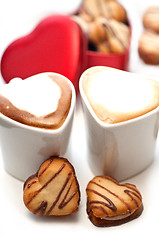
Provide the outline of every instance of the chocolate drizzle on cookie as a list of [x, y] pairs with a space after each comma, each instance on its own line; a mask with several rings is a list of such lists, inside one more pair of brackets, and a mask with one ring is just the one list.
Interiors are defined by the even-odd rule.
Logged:
[[[104, 195], [99, 193], [99, 192], [92, 189], [87, 188], [87, 192], [89, 191], [97, 195], [98, 195], [105, 200], [106, 200], [106, 203], [101, 201], [90, 201], [89, 204], [96, 204], [100, 203], [98, 204], [105, 206], [109, 208], [113, 211], [115, 212], [117, 209], [113, 202], [108, 198]], [[96, 206], [92, 206], [91, 209], [95, 208], [99, 208]], [[106, 213], [106, 211], [103, 207], [103, 212], [105, 211]], [[100, 207], [101, 209], [101, 206]]]
[[110, 23], [109, 24], [105, 22], [104, 24], [103, 22], [103, 27], [107, 29], [108, 33], [113, 37], [120, 43], [124, 50], [125, 49], [127, 48], [127, 43], [124, 42], [121, 38], [119, 32], [118, 34]]
[[[48, 184], [52, 182], [56, 176], [60, 173], [65, 166], [65, 164], [63, 164], [60, 168], [47, 182], [37, 191], [36, 192], [32, 197], [26, 204], [27, 205], [29, 205], [34, 198], [45, 188], [46, 188]], [[26, 186], [28, 187], [26, 188], [30, 188], [32, 184], [36, 182], [37, 181], [32, 180], [34, 181], [32, 182]], [[40, 177], [42, 174], [41, 172]], [[47, 169], [46, 167], [45, 170]]]
[[[55, 157], [51, 157], [51, 158], [42, 164], [39, 170], [36, 175], [32, 175], [35, 177], [31, 177], [25, 182], [24, 193], [24, 202], [27, 208], [35, 214], [44, 216], [55, 215], [67, 215], [69, 210], [69, 214], [76, 212], [78, 209], [80, 193], [79, 192], [79, 186], [77, 180], [75, 176], [75, 172], [72, 165], [66, 159], [62, 158]], [[50, 173], [51, 169], [53, 169], [52, 176]], [[72, 209], [69, 203], [71, 202], [72, 204]], [[67, 207], [69, 204], [69, 209], [67, 212]], [[64, 208], [64, 214], [62, 213]], [[49, 178], [47, 175], [48, 172]], [[46, 177], [46, 182], [45, 180]], [[75, 200], [75, 205], [74, 203]]]
[[[48, 211], [47, 210], [46, 215], [50, 215], [51, 212], [54, 208], [58, 202], [60, 198], [62, 193], [66, 187], [66, 186], [68, 183], [71, 177], [72, 173], [73, 172], [70, 172], [67, 177], [60, 191], [55, 200], [52, 204]], [[63, 208], [63, 204], [61, 203], [65, 202], [65, 201], [70, 189], [70, 187], [69, 187], [64, 197], [58, 206], [59, 209], [62, 209]], [[67, 204], [72, 198], [75, 194], [76, 193], [73, 193], [65, 205], [67, 205]], [[70, 185], [71, 187], [71, 184]], [[77, 191], [76, 192], [77, 194]]]
[[120, 184], [114, 179], [108, 176], [98, 176], [91, 180], [88, 184], [86, 189], [87, 195], [87, 212], [90, 219], [94, 225], [99, 226], [111, 226], [120, 224], [133, 219], [140, 215], [143, 209], [142, 202], [142, 198], [140, 193], [134, 185], [128, 184]]
[[38, 214], [43, 216], [47, 207], [47, 201], [42, 201], [40, 205], [37, 209], [35, 209], [33, 213], [35, 214], [40, 213]]

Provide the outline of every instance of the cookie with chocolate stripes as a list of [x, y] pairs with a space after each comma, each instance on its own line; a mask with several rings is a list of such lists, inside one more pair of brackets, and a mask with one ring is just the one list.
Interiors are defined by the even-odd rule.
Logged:
[[52, 215], [56, 216], [67, 215], [78, 212], [78, 210], [80, 199], [80, 194], [79, 185], [76, 177], [74, 168], [67, 159], [58, 157], [51, 157], [43, 162], [36, 174], [29, 177], [24, 184], [23, 200], [26, 207], [33, 213], [37, 215], [47, 216]]
[[125, 9], [121, 4], [116, 1], [111, 0], [83, 0], [83, 5], [82, 3], [83, 9], [84, 11], [94, 19], [100, 16], [102, 16], [106, 18], [112, 18], [118, 21], [122, 22], [126, 22], [127, 18], [127, 13]]
[[111, 177], [107, 176], [97, 176], [92, 179], [88, 184], [86, 189], [87, 197], [87, 213], [90, 220], [95, 226], [102, 227], [108, 227], [122, 224], [134, 219], [138, 217], [142, 213], [143, 207], [142, 201], [142, 197], [139, 191], [136, 186], [128, 183], [124, 184], [119, 184], [116, 180]]
[[104, 53], [106, 48], [107, 50], [106, 51], [112, 53], [121, 53], [125, 51], [128, 48], [130, 39], [130, 30], [128, 26], [124, 24], [113, 19], [107, 19], [102, 17], [98, 17], [94, 22], [90, 24], [89, 33], [89, 37], [90, 41], [97, 45], [97, 49], [100, 43], [104, 42], [108, 43], [107, 44], [105, 49], [104, 47], [104, 51], [102, 50]]

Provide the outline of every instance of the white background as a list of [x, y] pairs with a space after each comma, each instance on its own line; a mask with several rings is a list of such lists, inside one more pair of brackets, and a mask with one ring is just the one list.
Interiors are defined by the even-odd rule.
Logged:
[[[85, 189], [88, 182], [93, 176], [87, 164], [86, 153], [87, 144], [85, 140], [84, 121], [80, 103], [78, 100], [70, 144], [68, 151], [67, 156], [74, 165], [80, 185], [81, 193], [81, 202], [79, 211], [75, 216], [59, 217], [51, 217], [43, 218], [35, 216], [28, 211], [24, 206], [23, 201], [23, 183], [9, 175], [4, 171], [2, 157], [0, 157], [0, 212], [1, 216], [0, 231], [0, 239], [9, 239], [13, 238], [18, 239], [52, 239], [56, 238], [61, 239], [76, 239], [83, 238], [98, 239], [102, 238], [121, 239], [129, 239], [151, 237], [158, 240], [159, 214], [158, 202], [159, 196], [159, 140], [158, 140], [155, 154], [155, 158], [151, 166], [141, 173], [126, 181], [136, 185], [139, 189], [143, 197], [144, 209], [143, 214], [136, 220], [120, 226], [109, 228], [98, 228], [91, 224], [87, 217], [86, 210], [86, 200]], [[10, 42], [23, 35], [28, 33], [44, 17], [53, 13], [69, 13], [77, 9], [80, 4], [80, 0], [45, 0], [41, 1], [37, 0], [28, 1], [14, 0], [0, 0], [0, 57]], [[149, 74], [159, 78], [159, 66], [152, 67], [144, 64], [138, 57], [137, 50], [138, 39], [143, 29], [141, 21], [143, 13], [147, 6], [152, 5], [157, 5], [158, 0], [121, 0], [128, 12], [129, 18], [132, 25], [132, 39], [130, 63], [129, 70], [133, 72], [139, 72]], [[0, 81], [3, 81], [1, 77]]]

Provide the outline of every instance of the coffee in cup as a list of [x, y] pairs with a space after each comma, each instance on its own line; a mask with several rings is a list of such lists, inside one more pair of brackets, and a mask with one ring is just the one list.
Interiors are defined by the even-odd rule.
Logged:
[[103, 67], [97, 67], [89, 70], [84, 76], [82, 84], [83, 89], [86, 96], [94, 112], [99, 119], [104, 122], [112, 124], [121, 122], [129, 120], [143, 115], [151, 111], [159, 106], [159, 83], [151, 79], [131, 73], [115, 69]]
[[3, 85], [0, 88], [0, 146], [5, 170], [12, 175], [21, 180], [25, 180], [32, 172], [36, 172], [38, 168], [43, 161], [51, 156], [61, 156], [65, 157], [69, 142], [72, 128], [76, 99], [76, 95], [74, 87], [70, 80], [58, 73], [49, 72], [47, 73], [41, 73], [30, 77], [24, 80], [17, 78], [11, 80], [9, 84]]
[[30, 126], [49, 129], [58, 129], [64, 122], [68, 114], [71, 105], [72, 91], [70, 84], [60, 75], [51, 73], [41, 73], [25, 79], [15, 78], [10, 81], [10, 83], [3, 85], [0, 89], [0, 112], [6, 116], [16, 121]]
[[154, 157], [157, 136], [158, 132], [159, 112], [159, 82], [144, 76], [115, 69], [101, 66], [96, 66], [86, 70], [82, 75], [79, 82], [79, 87], [84, 111], [86, 135], [88, 148], [87, 149], [88, 159], [90, 167], [95, 175], [110, 175], [119, 180], [123, 180], [137, 174], [150, 165]]

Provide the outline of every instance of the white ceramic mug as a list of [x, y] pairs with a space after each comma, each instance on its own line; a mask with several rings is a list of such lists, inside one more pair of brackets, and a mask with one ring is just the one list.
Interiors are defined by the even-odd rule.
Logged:
[[72, 95], [71, 106], [67, 117], [65, 121], [61, 127], [57, 129], [51, 129], [53, 130], [38, 128], [22, 124], [7, 117], [0, 113], [0, 144], [4, 166], [5, 170], [12, 175], [20, 180], [24, 180], [37, 171], [41, 163], [45, 160], [51, 156], [55, 155], [62, 156], [66, 153], [69, 141], [73, 120], [74, 112], [75, 108], [76, 96], [75, 90], [73, 84], [68, 79], [63, 76], [69, 83], [71, 87], [72, 91]]
[[123, 180], [137, 174], [146, 168], [150, 164], [154, 157], [155, 148], [159, 122], [159, 107], [139, 117], [130, 120], [115, 124], [106, 124], [99, 119], [96, 115], [91, 106], [86, 96], [82, 86], [83, 79], [85, 75], [89, 70], [88, 68], [82, 75], [80, 79], [79, 85], [80, 91], [83, 107], [85, 120], [85, 124], [88, 147], [88, 152], [87, 156], [89, 163], [90, 167], [95, 175], [101, 175], [105, 174], [110, 175], [115, 178], [119, 180]]

